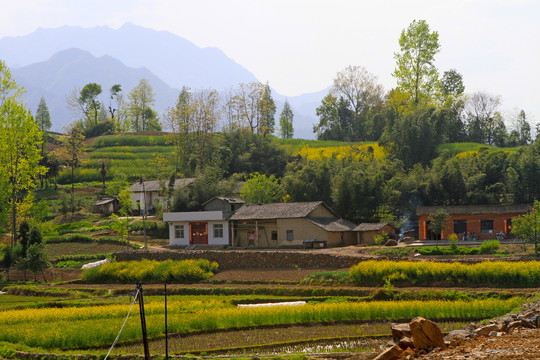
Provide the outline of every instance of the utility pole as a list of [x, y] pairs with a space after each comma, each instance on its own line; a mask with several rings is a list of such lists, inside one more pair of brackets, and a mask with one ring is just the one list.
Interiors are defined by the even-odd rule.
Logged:
[[140, 283], [136, 285], [139, 293], [139, 304], [140, 314], [141, 324], [143, 339], [143, 343], [145, 358], [145, 360], [150, 360], [149, 348], [147, 334], [146, 322], [145, 317], [144, 304], [143, 293], [142, 284]]
[[144, 177], [140, 177], [140, 184], [142, 184], [143, 190], [143, 222], [144, 242], [144, 249], [147, 249], [147, 239], [146, 226], [145, 221], [147, 208], [146, 199], [145, 184], [143, 178]]
[[164, 294], [165, 314], [165, 350], [166, 352], [165, 359], [168, 360], [169, 356], [168, 351], [168, 340], [167, 315], [167, 285], [165, 282], [164, 287]]

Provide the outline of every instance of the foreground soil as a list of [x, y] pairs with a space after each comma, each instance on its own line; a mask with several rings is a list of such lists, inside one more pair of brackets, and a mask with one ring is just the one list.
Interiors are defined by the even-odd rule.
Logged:
[[432, 353], [421, 357], [421, 359], [432, 360], [439, 359], [462, 360], [470, 360], [483, 359], [498, 360], [518, 359], [522, 360], [529, 359], [540, 359], [540, 329], [523, 329], [514, 333], [498, 337], [484, 337], [465, 342], [454, 348]]

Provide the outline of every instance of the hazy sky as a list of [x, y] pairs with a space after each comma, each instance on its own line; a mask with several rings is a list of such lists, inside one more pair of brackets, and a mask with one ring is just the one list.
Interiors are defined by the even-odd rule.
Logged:
[[393, 54], [399, 50], [398, 41], [401, 31], [415, 19], [426, 19], [432, 30], [438, 31], [441, 51], [436, 57], [436, 64], [440, 72], [454, 68], [463, 75], [466, 92], [484, 91], [502, 96], [504, 112], [519, 108], [531, 115], [533, 122], [540, 122], [540, 0], [457, 0], [449, 1], [427, 0], [372, 0], [368, 1], [348, 0], [159, 0], [0, 0], [0, 37], [25, 35], [40, 27], [48, 28], [69, 25], [88, 27], [106, 25], [116, 28], [127, 22], [159, 30], [166, 30], [190, 40], [200, 47], [218, 47], [234, 60], [255, 74], [260, 81], [267, 82], [281, 94], [289, 96], [321, 90], [330, 85], [336, 73], [348, 65], [363, 65], [378, 78], [388, 91], [396, 84], [391, 75], [395, 66]]

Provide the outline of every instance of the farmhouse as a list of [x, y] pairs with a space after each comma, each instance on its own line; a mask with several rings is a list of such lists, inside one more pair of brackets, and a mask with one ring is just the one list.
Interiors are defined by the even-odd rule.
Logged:
[[356, 237], [352, 230], [355, 225], [341, 218], [322, 202], [295, 202], [293, 203], [280, 203], [257, 205], [245, 205], [234, 213], [229, 219], [231, 223], [233, 246], [247, 247], [251, 246], [258, 247], [274, 247], [303, 246], [305, 240], [316, 240], [318, 244], [324, 244], [328, 246], [351, 245], [356, 243]]
[[390, 235], [398, 233], [398, 229], [388, 223], [361, 223], [353, 230], [357, 235], [357, 245], [375, 245], [375, 237], [383, 233], [383, 232]]
[[[419, 226], [419, 239], [428, 240], [443, 239], [447, 238], [448, 234], [455, 233], [461, 241], [463, 238], [464, 234], [469, 234], [469, 238], [482, 240], [491, 239], [495, 239], [497, 234], [503, 233], [506, 238], [511, 237], [512, 219], [529, 211], [532, 206], [525, 204], [517, 205], [485, 206], [484, 205], [466, 206], [449, 206], [445, 207], [431, 206], [427, 206], [417, 207], [416, 212], [418, 216]], [[446, 225], [447, 233], [438, 234], [434, 234], [429, 228], [430, 221], [428, 217], [439, 209], [443, 209], [447, 211], [450, 216]]]
[[231, 242], [228, 218], [238, 209], [245, 203], [242, 200], [231, 197], [214, 197], [203, 204], [204, 211], [165, 213], [163, 215], [163, 220], [169, 223], [169, 237], [171, 245], [229, 245]]
[[[144, 209], [147, 209], [147, 213], [153, 213], [158, 203], [166, 201], [161, 190], [169, 188], [169, 180], [159, 181], [161, 180], [152, 180], [148, 181], [138, 182], [129, 186], [132, 193], [131, 198], [133, 205], [132, 210], [144, 211]], [[191, 184], [196, 180], [193, 178], [176, 178], [174, 186], [175, 190]]]

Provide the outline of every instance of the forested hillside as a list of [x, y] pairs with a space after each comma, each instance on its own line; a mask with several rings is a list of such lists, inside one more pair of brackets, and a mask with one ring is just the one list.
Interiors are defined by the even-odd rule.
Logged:
[[[524, 110], [505, 120], [499, 110], [500, 98], [486, 93], [466, 94], [463, 77], [454, 69], [440, 75], [433, 60], [440, 49], [437, 32], [431, 31], [426, 21], [413, 21], [399, 39], [400, 51], [395, 54], [397, 87], [387, 92], [377, 82], [377, 78], [361, 66], [349, 66], [337, 74], [333, 86], [317, 110], [318, 122], [314, 127], [318, 141], [293, 140], [294, 115], [287, 103], [278, 115], [270, 87], [258, 82], [242, 83], [225, 93], [210, 89], [194, 90], [184, 87], [166, 113], [158, 114], [153, 108], [156, 94], [146, 79], [142, 79], [134, 89], [124, 96], [121, 83], [104, 90], [98, 83], [90, 83], [69, 95], [66, 106], [72, 110], [76, 120], [61, 134], [50, 134], [51, 120], [44, 98], [34, 115], [19, 101], [21, 89], [13, 80], [9, 69], [1, 63], [0, 168], [0, 206], [2, 226], [15, 236], [15, 229], [23, 219], [44, 219], [63, 214], [92, 213], [92, 202], [103, 196], [118, 196], [126, 200], [127, 185], [142, 180], [167, 180], [176, 177], [195, 177], [193, 185], [176, 191], [164, 188], [168, 199], [159, 211], [200, 209], [202, 203], [217, 195], [240, 195], [249, 203], [292, 201], [324, 201], [340, 215], [354, 222], [393, 221], [398, 224], [411, 219], [417, 205], [500, 204], [531, 203], [540, 193], [540, 143], [532, 139], [531, 128]], [[108, 92], [109, 102], [101, 102], [98, 96]]]

